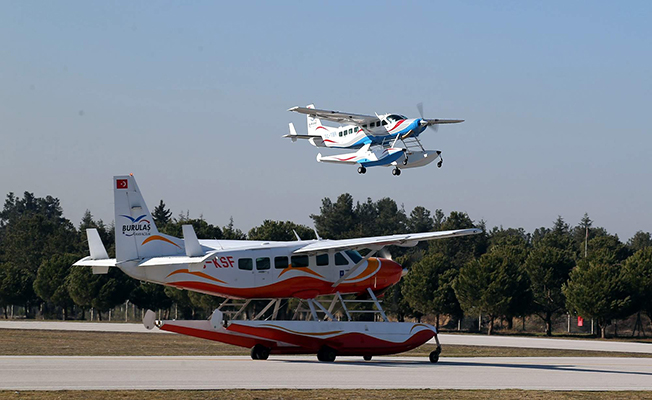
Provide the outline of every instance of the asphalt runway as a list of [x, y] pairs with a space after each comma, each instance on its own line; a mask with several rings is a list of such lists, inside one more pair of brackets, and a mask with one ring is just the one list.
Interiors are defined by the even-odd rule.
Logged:
[[232, 388], [255, 389], [286, 388], [308, 389], [329, 388], [353, 389], [428, 388], [453, 389], [505, 389], [509, 388], [551, 390], [652, 390], [652, 359], [646, 358], [442, 358], [438, 364], [430, 364], [425, 357], [376, 357], [368, 363], [357, 357], [340, 357], [333, 363], [318, 362], [315, 357], [273, 356], [267, 361], [256, 361], [244, 357], [26, 357], [2, 356], [0, 360], [0, 390], [95, 390], [118, 389], [219, 389]]
[[[443, 346], [447, 344], [458, 345], [528, 348], [575, 350], [643, 353], [652, 354], [652, 343], [642, 343], [608, 340], [583, 340], [552, 338], [541, 338], [506, 336], [496, 336], [461, 334], [439, 334], [439, 339]], [[107, 323], [60, 321], [10, 321], [2, 320], [0, 324], [0, 328], [15, 329], [59, 330], [80, 331], [157, 333], [174, 334], [156, 329], [149, 331], [141, 324], [131, 323]]]

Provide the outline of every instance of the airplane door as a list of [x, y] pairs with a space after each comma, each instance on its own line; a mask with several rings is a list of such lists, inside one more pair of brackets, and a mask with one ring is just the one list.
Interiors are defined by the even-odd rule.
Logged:
[[255, 274], [255, 282], [256, 286], [263, 286], [268, 285], [272, 283], [271, 266], [271, 257], [256, 257], [255, 260], [255, 265], [256, 269]]

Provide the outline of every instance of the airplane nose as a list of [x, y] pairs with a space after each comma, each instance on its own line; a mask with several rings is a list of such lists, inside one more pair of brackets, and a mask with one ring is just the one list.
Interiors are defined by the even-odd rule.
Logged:
[[403, 277], [407, 275], [409, 271], [407, 268], [402, 268], [401, 277]]

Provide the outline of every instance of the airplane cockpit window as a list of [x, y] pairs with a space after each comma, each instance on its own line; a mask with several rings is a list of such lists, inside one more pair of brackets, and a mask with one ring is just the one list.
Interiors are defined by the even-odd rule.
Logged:
[[387, 116], [387, 120], [388, 120], [391, 122], [396, 122], [402, 120], [407, 119], [405, 116], [394, 114]]
[[338, 252], [339, 253], [335, 253], [335, 263], [337, 266], [348, 265], [349, 263], [345, 257], [340, 253]]
[[346, 250], [345, 252], [353, 262], [355, 264], [357, 264], [361, 259], [362, 261], [362, 255], [361, 257], [360, 253], [354, 250]]

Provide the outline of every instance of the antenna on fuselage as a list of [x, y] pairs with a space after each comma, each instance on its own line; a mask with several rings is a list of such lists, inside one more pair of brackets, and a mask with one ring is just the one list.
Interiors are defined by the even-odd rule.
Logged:
[[317, 238], [317, 239], [321, 241], [322, 239], [319, 235], [316, 229], [317, 228], [313, 228], [315, 234]]
[[296, 231], [296, 230], [293, 229], [293, 232], [295, 236], [297, 239], [297, 241], [302, 241], [302, 240]]

